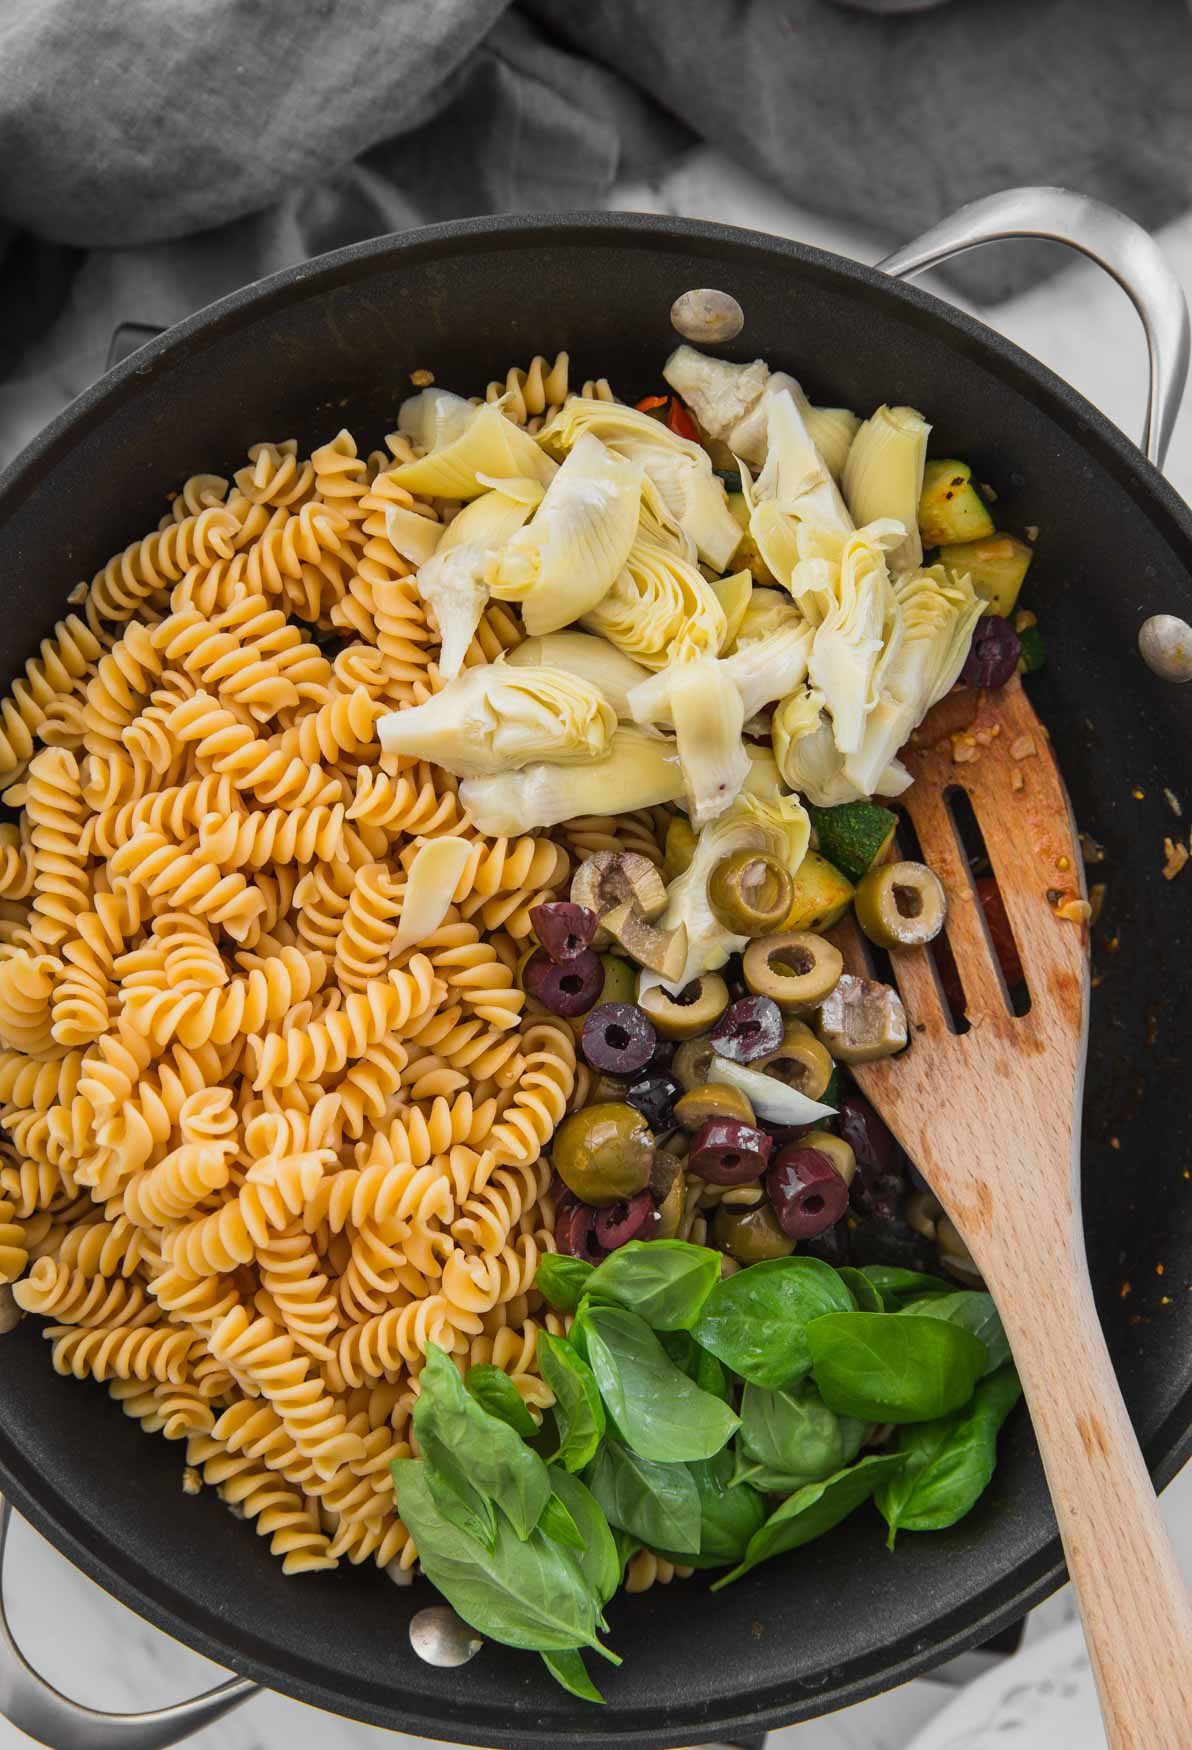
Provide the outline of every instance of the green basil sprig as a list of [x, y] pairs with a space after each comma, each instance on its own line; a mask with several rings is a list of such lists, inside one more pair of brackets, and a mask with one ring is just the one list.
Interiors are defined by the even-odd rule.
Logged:
[[455, 1367], [443, 1350], [431, 1344], [420, 1378], [420, 1393], [412, 1416], [421, 1454], [432, 1474], [430, 1487], [442, 1503], [442, 1492], [434, 1488], [435, 1479], [443, 1479], [464, 1501], [476, 1496], [501, 1508], [520, 1539], [529, 1538], [550, 1496], [550, 1482], [544, 1462], [507, 1423], [490, 1414], [468, 1393]]
[[653, 1331], [642, 1319], [622, 1308], [588, 1304], [584, 1317], [587, 1356], [605, 1407], [627, 1445], [641, 1457], [663, 1463], [710, 1458], [725, 1445], [738, 1425], [738, 1417], [724, 1401], [702, 1390], [671, 1362]]
[[882, 1296], [878, 1288], [862, 1270], [847, 1266], [840, 1266], [838, 1273], [852, 1295], [858, 1309], [862, 1311], [881, 1312], [887, 1310]]
[[610, 1525], [618, 1527], [648, 1547], [679, 1552], [684, 1558], [699, 1551], [702, 1524], [699, 1491], [687, 1465], [658, 1463], [643, 1458], [612, 1438], [605, 1439], [584, 1480]]
[[889, 1525], [889, 1546], [893, 1548], [898, 1530], [930, 1531], [948, 1528], [969, 1512], [990, 1482], [996, 1463], [997, 1435], [1021, 1394], [1021, 1385], [1013, 1366], [1004, 1366], [978, 1384], [971, 1402], [951, 1416], [901, 1429], [897, 1449], [906, 1461], [902, 1470], [883, 1480], [875, 1501]]
[[465, 1380], [466, 1389], [481, 1407], [504, 1422], [524, 1439], [532, 1439], [538, 1432], [538, 1427], [509, 1376], [500, 1368], [487, 1363], [476, 1365], [469, 1370]]
[[712, 1249], [676, 1240], [657, 1240], [648, 1242], [632, 1241], [610, 1254], [587, 1279], [584, 1290], [591, 1302], [612, 1302], [631, 1310], [656, 1332], [690, 1330], [720, 1277], [721, 1255]]
[[854, 1299], [836, 1271], [817, 1258], [795, 1256], [756, 1263], [715, 1285], [692, 1332], [697, 1342], [744, 1379], [771, 1389], [784, 1389], [805, 1375], [812, 1364], [806, 1333], [811, 1322], [826, 1314], [852, 1312]]
[[988, 1356], [985, 1373], [992, 1373], [1010, 1362], [1012, 1353], [992, 1295], [975, 1291], [958, 1291], [944, 1295], [935, 1295], [910, 1301], [900, 1309], [902, 1316], [925, 1316], [953, 1323], [967, 1330], [985, 1345]]
[[898, 1311], [907, 1297], [951, 1293], [955, 1285], [936, 1276], [895, 1266], [885, 1265], [866, 1265], [861, 1268], [861, 1273], [876, 1289], [881, 1296], [887, 1311]]
[[873, 1422], [909, 1423], [927, 1421], [951, 1413], [967, 1401], [987, 1364], [985, 1344], [959, 1325], [927, 1317], [892, 1317], [886, 1314], [854, 1312], [829, 1314], [810, 1323], [806, 1331], [816, 1384], [826, 1405], [839, 1414]]
[[771, 1492], [791, 1493], [809, 1482], [824, 1479], [850, 1464], [860, 1451], [867, 1423], [829, 1411], [812, 1382], [804, 1381], [787, 1391], [776, 1392], [747, 1383], [741, 1402], [741, 1427], [737, 1438], [738, 1455], [737, 1480]]
[[906, 1463], [902, 1454], [874, 1454], [826, 1479], [807, 1484], [783, 1502], [752, 1537], [742, 1561], [730, 1573], [714, 1582], [712, 1590], [720, 1590], [767, 1558], [793, 1550], [831, 1530], [868, 1498], [883, 1478]]
[[695, 1483], [700, 1506], [700, 1539], [697, 1552], [682, 1552], [662, 1549], [658, 1552], [676, 1562], [699, 1568], [721, 1567], [740, 1561], [744, 1556], [751, 1539], [765, 1521], [768, 1510], [763, 1496], [753, 1487], [739, 1485], [735, 1480], [733, 1455], [726, 1449], [711, 1459], [686, 1465]]
[[535, 1276], [535, 1285], [550, 1305], [560, 1312], [569, 1313], [575, 1312], [594, 1270], [590, 1263], [561, 1253], [544, 1253], [539, 1260]]
[[554, 1414], [559, 1438], [559, 1448], [554, 1458], [569, 1471], [580, 1472], [593, 1458], [606, 1429], [606, 1414], [592, 1371], [581, 1355], [567, 1343], [540, 1328], [537, 1340], [537, 1360], [542, 1377], [555, 1394]]

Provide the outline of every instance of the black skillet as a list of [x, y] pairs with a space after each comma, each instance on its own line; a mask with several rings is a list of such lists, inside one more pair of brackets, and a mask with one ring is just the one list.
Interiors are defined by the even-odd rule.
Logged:
[[[883, 400], [923, 407], [933, 423], [932, 453], [963, 455], [998, 491], [999, 526], [1041, 531], [1030, 589], [1052, 658], [1031, 691], [1056, 743], [1081, 825], [1105, 847], [1106, 904], [1094, 945], [1097, 972], [1085, 1122], [1084, 1205], [1092, 1276], [1127, 1400], [1158, 1481], [1169, 1481], [1192, 1447], [1192, 1148], [1185, 1055], [1192, 1023], [1190, 875], [1163, 880], [1163, 836], [1179, 828], [1163, 791], [1192, 809], [1192, 693], [1156, 679], [1136, 653], [1139, 624], [1157, 612], [1192, 618], [1192, 516], [1149, 461], [1069, 386], [978, 322], [883, 273], [795, 243], [697, 222], [600, 215], [462, 222], [349, 248], [248, 287], [142, 348], [59, 417], [0, 481], [0, 572], [7, 602], [1, 678], [6, 686], [59, 615], [71, 586], [159, 518], [166, 493], [191, 472], [234, 469], [253, 440], [294, 436], [306, 447], [348, 425], [367, 448], [380, 441], [419, 366], [466, 393], [536, 353], [568, 348], [578, 375], [605, 374], [628, 397], [652, 391], [673, 341], [671, 301], [689, 287], [718, 286], [740, 299], [747, 325], [726, 352], [795, 371], [813, 398], [868, 411]], [[1061, 1583], [1060, 1551], [1028, 1419], [1020, 1412], [1005, 1432], [996, 1480], [974, 1514], [948, 1534], [904, 1538], [891, 1556], [871, 1512], [714, 1598], [700, 1580], [620, 1601], [609, 1612], [624, 1668], [601, 1674], [610, 1705], [600, 1713], [563, 1695], [532, 1657], [490, 1647], [463, 1670], [432, 1668], [412, 1653], [406, 1627], [430, 1589], [397, 1589], [371, 1569], [285, 1580], [259, 1539], [212, 1498], [180, 1494], [178, 1449], [144, 1438], [101, 1389], [55, 1377], [33, 1319], [0, 1342], [0, 1487], [71, 1561], [144, 1616], [243, 1677], [373, 1724], [489, 1746], [660, 1747], [740, 1738], [843, 1706], [904, 1680], [988, 1637]], [[1160, 459], [1182, 388], [1185, 328], [1178, 288], [1147, 238], [1115, 214], [1057, 191], [1013, 191], [970, 209], [885, 265], [909, 273], [972, 244], [1007, 235], [1055, 236], [1101, 259], [1132, 293], [1154, 342], [1148, 449]], [[140, 1721], [69, 1706], [0, 1642], [0, 1711], [50, 1745], [138, 1750], [171, 1742], [251, 1692], [251, 1681]]]

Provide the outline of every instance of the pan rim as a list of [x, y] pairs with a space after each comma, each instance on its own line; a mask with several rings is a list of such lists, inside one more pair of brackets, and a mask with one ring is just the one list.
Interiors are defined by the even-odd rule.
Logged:
[[[276, 307], [352, 284], [392, 262], [446, 258], [465, 250], [539, 249], [559, 243], [597, 248], [697, 250], [742, 261], [761, 256], [893, 299], [921, 325], [962, 346], [1033, 403], [1120, 482], [1187, 569], [1192, 567], [1192, 511], [1128, 437], [1057, 374], [982, 322], [918, 286], [889, 279], [878, 270], [806, 244], [716, 223], [650, 215], [591, 212], [465, 219], [369, 239], [279, 271], [204, 307], [140, 349], [63, 409], [0, 474], [0, 518], [26, 501], [57, 463], [93, 426], [190, 356]], [[310, 1671], [277, 1663], [277, 1647], [246, 1651], [212, 1634], [207, 1612], [187, 1612], [157, 1596], [145, 1576], [115, 1552], [99, 1525], [72, 1512], [69, 1500], [56, 1488], [42, 1489], [0, 1426], [0, 1485], [21, 1513], [73, 1563], [123, 1603], [209, 1658], [306, 1702], [374, 1723], [435, 1736], [455, 1725], [441, 1717], [411, 1713], [396, 1721], [391, 1704], [320, 1684]], [[1054, 1590], [1065, 1578], [1058, 1540], [1053, 1538], [1003, 1581], [972, 1600], [963, 1624], [926, 1647], [910, 1647], [893, 1661], [875, 1655], [857, 1676], [829, 1684], [837, 1708], [901, 1683], [997, 1632]], [[685, 1716], [616, 1732], [617, 1742], [647, 1750], [670, 1733], [772, 1729], [822, 1712], [822, 1691], [807, 1689], [802, 1703], [792, 1698], [712, 1721]], [[1153, 1473], [1165, 1484], [1192, 1453], [1192, 1401], [1185, 1397], [1146, 1445]], [[564, 1741], [577, 1750], [609, 1742], [607, 1737], [530, 1729], [521, 1723], [506, 1743], [546, 1745]]]

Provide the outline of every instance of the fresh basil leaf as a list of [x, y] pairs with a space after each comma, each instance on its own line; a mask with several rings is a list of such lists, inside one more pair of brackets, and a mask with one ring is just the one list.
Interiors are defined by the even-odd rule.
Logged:
[[732, 1398], [732, 1390], [726, 1370], [716, 1357], [703, 1349], [697, 1349], [695, 1369], [692, 1377], [699, 1388], [731, 1406]]
[[587, 1341], [589, 1302], [585, 1295], [581, 1299], [566, 1340], [570, 1347], [586, 1362], [590, 1364]]
[[632, 1241], [614, 1251], [597, 1267], [585, 1286], [593, 1303], [611, 1301], [635, 1313], [656, 1331], [690, 1330], [720, 1276], [721, 1255], [714, 1250], [674, 1239]]
[[693, 1331], [696, 1341], [744, 1379], [774, 1390], [789, 1386], [807, 1373], [812, 1362], [805, 1335], [809, 1322], [826, 1314], [851, 1311], [854, 1303], [848, 1289], [832, 1267], [815, 1258], [793, 1256], [756, 1263], [717, 1283], [708, 1299]]
[[901, 1308], [901, 1316], [927, 1316], [957, 1324], [978, 1338], [986, 1347], [988, 1358], [984, 1373], [988, 1375], [1011, 1362], [1010, 1346], [992, 1296], [985, 1292], [971, 1291], [958, 1291], [953, 1293], [913, 1300]]
[[497, 1519], [494, 1505], [471, 1486], [462, 1470], [452, 1462], [445, 1460], [443, 1464], [429, 1466], [427, 1473], [427, 1485], [439, 1510], [491, 1550], [496, 1541]]
[[560, 1312], [574, 1313], [588, 1281], [594, 1272], [591, 1263], [560, 1253], [545, 1253], [540, 1257], [535, 1276], [535, 1285], [550, 1305]]
[[622, 1567], [614, 1535], [601, 1508], [591, 1492], [579, 1478], [552, 1465], [550, 1473], [553, 1494], [567, 1510], [583, 1541], [583, 1549], [577, 1558], [581, 1570], [601, 1605], [606, 1604], [618, 1588]]
[[540, 1655], [549, 1672], [563, 1688], [578, 1698], [603, 1705], [604, 1698], [594, 1684], [577, 1649], [544, 1652]]
[[635, 1554], [643, 1547], [639, 1541], [621, 1527], [612, 1527], [612, 1533], [615, 1541], [621, 1572], [618, 1584], [622, 1581], [626, 1569]]
[[698, 1358], [703, 1352], [699, 1349], [690, 1333], [684, 1330], [660, 1331], [656, 1333], [664, 1351], [672, 1362], [690, 1378], [694, 1378]]
[[738, 1451], [732, 1482], [734, 1487], [747, 1486], [765, 1495], [776, 1495], [787, 1496], [806, 1486], [808, 1479], [804, 1476], [774, 1470], [747, 1460]]
[[730, 1573], [715, 1582], [711, 1590], [719, 1590], [767, 1558], [798, 1548], [832, 1529], [872, 1494], [883, 1477], [906, 1462], [901, 1454], [872, 1455], [829, 1478], [804, 1486], [774, 1511], [750, 1541], [744, 1559]]
[[505, 1422], [522, 1438], [531, 1439], [538, 1431], [538, 1426], [508, 1375], [500, 1368], [488, 1363], [471, 1367], [465, 1379], [466, 1389], [487, 1412]]
[[948, 1528], [969, 1512], [988, 1485], [996, 1465], [997, 1434], [1022, 1392], [1015, 1368], [1007, 1365], [980, 1382], [970, 1403], [952, 1416], [901, 1429], [897, 1449], [906, 1460], [904, 1469], [884, 1479], [876, 1494], [876, 1502], [890, 1528], [888, 1542], [892, 1549], [898, 1530], [931, 1531]]
[[610, 1524], [619, 1527], [648, 1547], [671, 1549], [685, 1555], [698, 1552], [700, 1541], [701, 1516], [699, 1492], [688, 1468], [682, 1464], [656, 1463], [641, 1457], [618, 1442], [606, 1439], [584, 1478], [588, 1487]]
[[861, 1448], [867, 1423], [840, 1416], [828, 1409], [812, 1382], [804, 1381], [787, 1391], [776, 1392], [748, 1383], [744, 1390], [741, 1406], [741, 1424], [737, 1444], [743, 1459], [785, 1480], [785, 1492], [792, 1492], [806, 1483], [828, 1477], [851, 1463]]
[[461, 1476], [484, 1498], [495, 1503], [506, 1514], [520, 1538], [527, 1538], [537, 1523], [551, 1491], [545, 1463], [505, 1422], [490, 1414], [467, 1392], [453, 1363], [441, 1349], [431, 1343], [420, 1378], [420, 1391], [412, 1416], [421, 1455], [431, 1469], [451, 1480]]
[[503, 1644], [539, 1652], [566, 1651], [585, 1645], [605, 1654], [596, 1638], [599, 1603], [572, 1554], [537, 1529], [522, 1540], [504, 1515], [498, 1515], [496, 1542], [491, 1551], [438, 1509], [426, 1480], [425, 1460], [396, 1460], [391, 1465], [400, 1515], [416, 1541], [422, 1567], [433, 1584], [469, 1626]]
[[897, 1311], [905, 1297], [912, 1295], [947, 1294], [953, 1291], [955, 1285], [932, 1275], [895, 1266], [877, 1264], [862, 1266], [860, 1273], [871, 1282], [881, 1296], [887, 1311]]
[[570, 1471], [580, 1472], [591, 1460], [605, 1432], [606, 1415], [594, 1377], [586, 1361], [567, 1343], [540, 1328], [537, 1340], [537, 1360], [542, 1377], [556, 1395], [554, 1410], [559, 1436], [558, 1452], [553, 1456]]
[[584, 1550], [583, 1536], [568, 1509], [557, 1494], [553, 1493], [548, 1498], [537, 1527], [547, 1536], [573, 1550]]
[[734, 1485], [734, 1463], [732, 1454], [726, 1449], [711, 1459], [690, 1464], [688, 1468], [695, 1482], [699, 1498], [701, 1515], [699, 1550], [695, 1553], [658, 1551], [676, 1562], [699, 1568], [721, 1567], [741, 1560], [752, 1537], [766, 1520], [766, 1502], [754, 1488]]
[[736, 1414], [719, 1399], [701, 1390], [669, 1360], [652, 1330], [640, 1317], [619, 1307], [591, 1305], [587, 1315], [587, 1345], [593, 1373], [608, 1412], [627, 1444], [639, 1455], [664, 1463], [709, 1458], [724, 1446], [739, 1423]]
[[815, 1382], [829, 1409], [870, 1422], [912, 1423], [947, 1415], [968, 1400], [987, 1363], [985, 1345], [958, 1325], [930, 1318], [854, 1312], [829, 1314], [812, 1322], [807, 1329]]
[[876, 1286], [862, 1270], [847, 1266], [839, 1266], [838, 1273], [848, 1288], [854, 1299], [859, 1310], [877, 1312], [887, 1310], [881, 1294]]

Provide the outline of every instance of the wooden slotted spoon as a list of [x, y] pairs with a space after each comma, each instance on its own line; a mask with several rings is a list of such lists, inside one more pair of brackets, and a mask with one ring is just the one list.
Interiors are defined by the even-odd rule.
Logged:
[[[1063, 908], [1084, 898], [1082, 862], [1068, 799], [1048, 738], [1017, 680], [983, 701], [966, 738], [933, 740], [930, 720], [906, 758], [915, 782], [903, 799], [927, 861], [949, 892], [947, 935], [962, 982], [970, 1031], [955, 1034], [928, 950], [898, 949], [891, 957], [911, 1028], [909, 1049], [896, 1058], [854, 1067], [858, 1083], [927, 1180], [966, 1243], [997, 1302], [1024, 1386], [1096, 1675], [1109, 1744], [1116, 1750], [1188, 1750], [1192, 1745], [1192, 1610], [1100, 1329], [1087, 1271], [1080, 1208], [1080, 1126], [1089, 997], [1088, 926]], [[946, 794], [960, 787], [969, 795], [1021, 957], [1032, 1002], [1028, 1014], [1013, 1016]], [[867, 946], [851, 919], [836, 935], [850, 972], [869, 973]]]

